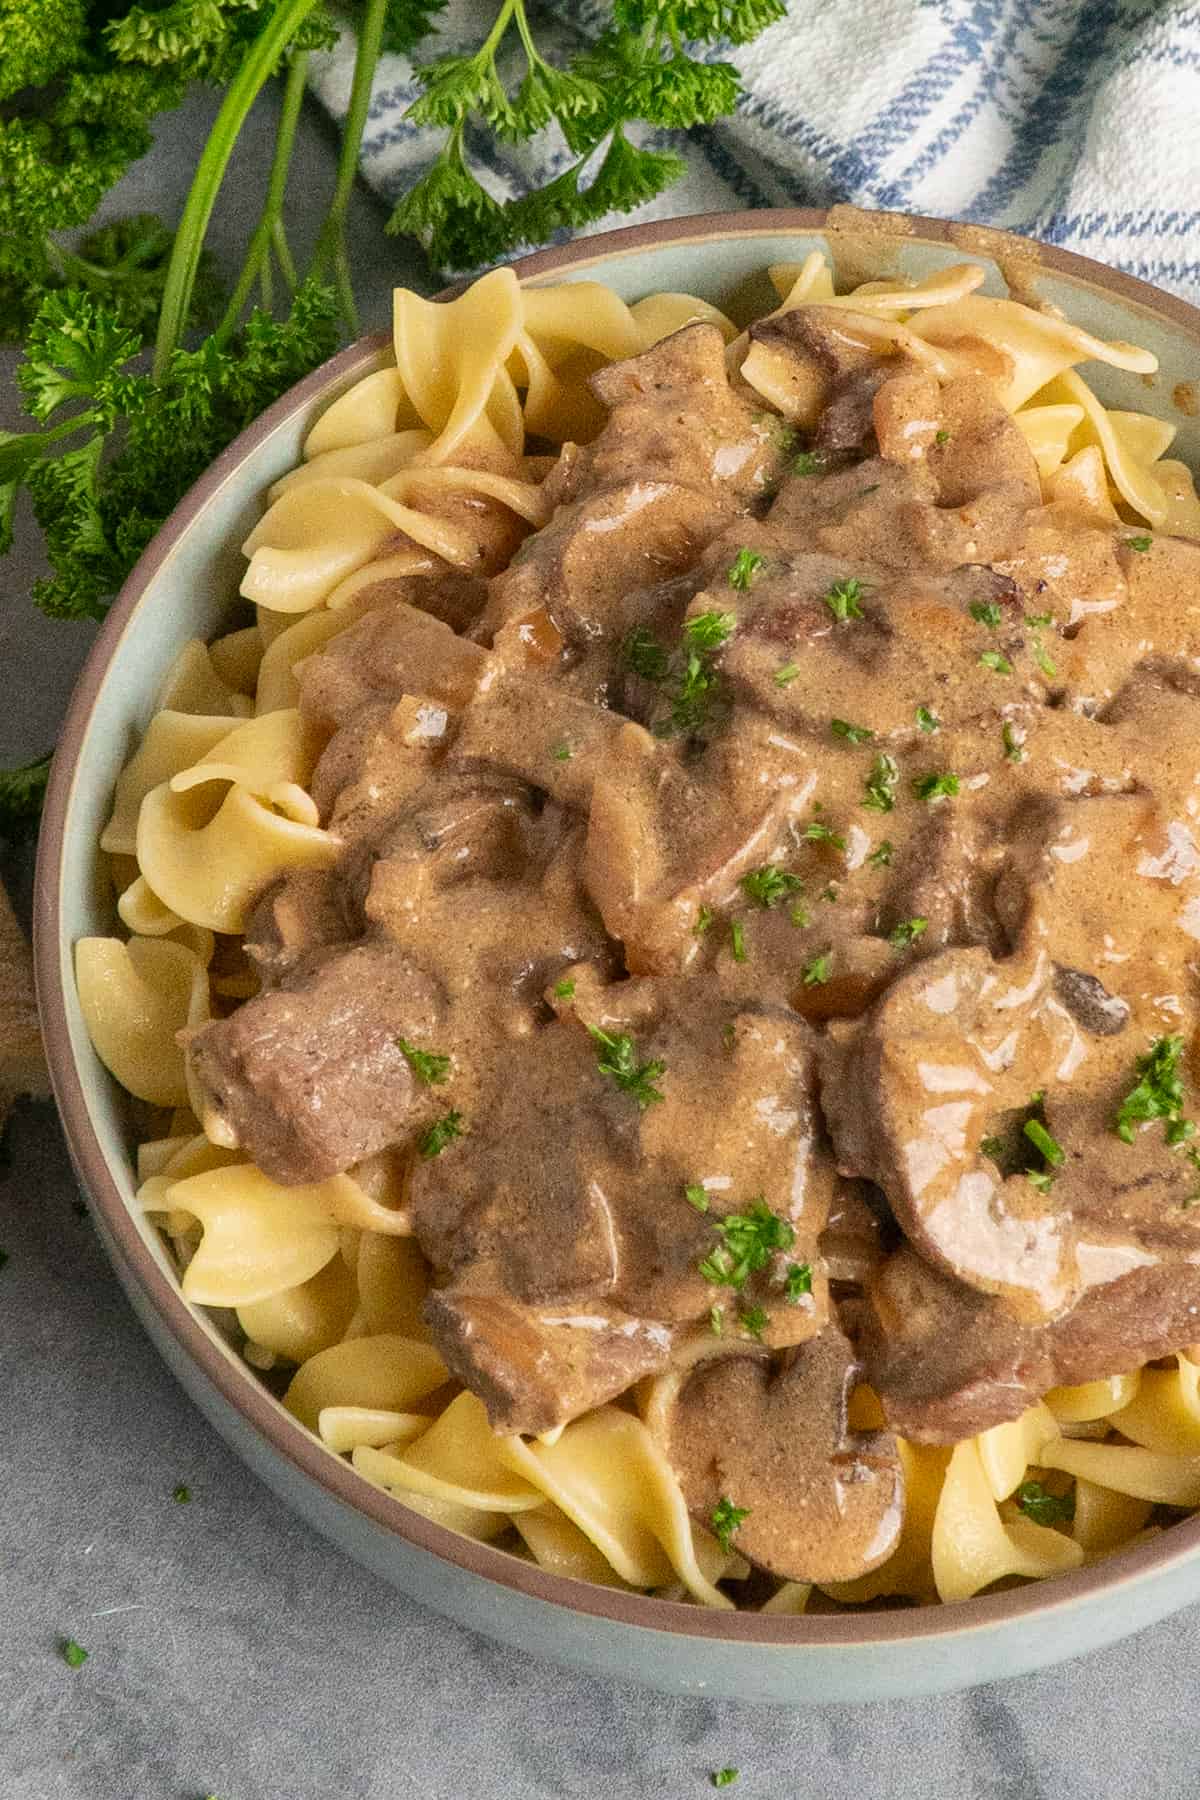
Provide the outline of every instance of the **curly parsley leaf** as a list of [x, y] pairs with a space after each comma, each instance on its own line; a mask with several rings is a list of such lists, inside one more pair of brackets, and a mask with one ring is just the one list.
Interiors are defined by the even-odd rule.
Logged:
[[1180, 1120], [1185, 1097], [1180, 1062], [1185, 1048], [1182, 1035], [1169, 1035], [1156, 1040], [1147, 1053], [1137, 1059], [1135, 1066], [1138, 1082], [1119, 1104], [1113, 1123], [1113, 1130], [1124, 1143], [1133, 1144], [1135, 1135], [1134, 1125], [1160, 1118], [1173, 1122]]
[[638, 1062], [634, 1038], [628, 1034], [610, 1034], [597, 1027], [588, 1026], [589, 1033], [598, 1046], [597, 1065], [600, 1073], [611, 1079], [620, 1090], [631, 1095], [642, 1110], [665, 1099], [662, 1093], [654, 1084], [666, 1073], [666, 1063], [657, 1059]]

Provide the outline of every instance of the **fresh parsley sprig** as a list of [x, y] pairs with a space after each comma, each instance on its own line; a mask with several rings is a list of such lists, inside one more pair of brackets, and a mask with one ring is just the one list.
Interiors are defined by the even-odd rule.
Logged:
[[626, 1033], [610, 1034], [597, 1027], [588, 1026], [589, 1033], [598, 1046], [597, 1066], [600, 1073], [610, 1078], [620, 1090], [632, 1095], [641, 1111], [664, 1099], [663, 1092], [654, 1085], [666, 1072], [666, 1063], [659, 1059], [638, 1061], [634, 1038]]

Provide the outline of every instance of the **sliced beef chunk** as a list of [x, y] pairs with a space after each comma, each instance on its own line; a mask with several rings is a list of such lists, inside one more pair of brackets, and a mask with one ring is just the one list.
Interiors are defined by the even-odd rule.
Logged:
[[854, 1432], [847, 1423], [847, 1401], [862, 1372], [850, 1344], [832, 1323], [816, 1337], [792, 1352], [784, 1368], [776, 1374], [765, 1360], [738, 1356], [708, 1356], [683, 1380], [665, 1418], [665, 1446], [690, 1509], [708, 1523], [722, 1499], [745, 1511], [734, 1538], [735, 1547], [753, 1562], [787, 1579], [812, 1583], [851, 1579], [881, 1564], [897, 1543], [903, 1509], [903, 1477], [895, 1440], [888, 1431]]
[[313, 772], [312, 792], [327, 826], [347, 844], [376, 828], [379, 816], [391, 812], [424, 783], [442, 755], [451, 732], [451, 710], [443, 703], [410, 694], [393, 705], [386, 702], [363, 705], [331, 739]]
[[1193, 1262], [1139, 1266], [1087, 1291], [1074, 1307], [1042, 1327], [1023, 1324], [999, 1299], [979, 1293], [932, 1267], [907, 1245], [896, 1252], [869, 1283], [863, 1347], [868, 1380], [879, 1395], [891, 1428], [915, 1442], [954, 1443], [1016, 1417], [1054, 1386], [1072, 1385], [1129, 1371], [1196, 1341], [1200, 1326], [1200, 1268]]
[[576, 808], [588, 806], [596, 772], [612, 749], [625, 721], [616, 713], [573, 696], [562, 685], [514, 675], [489, 684], [465, 716], [451, 759], [454, 766], [484, 766], [515, 775], [553, 795], [556, 800]]
[[282, 876], [265, 890], [251, 911], [245, 930], [245, 949], [266, 982], [278, 980], [316, 950], [343, 946], [354, 934], [347, 917], [337, 871], [320, 869], [297, 869]]
[[[438, 1333], [464, 1296], [485, 1295], [505, 1303], [498, 1313], [478, 1314], [471, 1298], [472, 1341], [446, 1353], [486, 1359], [495, 1383], [507, 1340], [492, 1341], [489, 1321], [506, 1334], [517, 1308], [524, 1342], [538, 1316], [603, 1308], [643, 1326], [706, 1327], [714, 1303], [726, 1314], [731, 1336], [748, 1316], [766, 1345], [795, 1343], [821, 1327], [828, 1297], [816, 1245], [828, 1212], [832, 1172], [817, 1139], [810, 1040], [803, 1024], [784, 1013], [726, 1014], [699, 996], [647, 981], [602, 988], [576, 980], [571, 1016], [514, 1046], [501, 1078], [477, 1106], [470, 1136], [412, 1173], [413, 1226], [440, 1284], [429, 1322]], [[764, 1230], [763, 1249], [742, 1269], [739, 1226], [727, 1243], [721, 1220], [746, 1213], [751, 1236]], [[600, 1065], [624, 1054], [662, 1098], [634, 1093]], [[576, 1339], [553, 1331], [543, 1346], [548, 1371], [559, 1356], [577, 1357]], [[576, 1408], [576, 1386], [566, 1385], [560, 1406]], [[600, 1041], [584, 1029], [583, 1018], [606, 1036]]]
[[493, 1430], [507, 1434], [539, 1435], [619, 1395], [643, 1377], [657, 1373], [668, 1361], [673, 1333], [660, 1323], [631, 1318], [599, 1300], [568, 1307], [522, 1305], [501, 1294], [443, 1289], [430, 1295], [424, 1313], [448, 1369], [485, 1403]]
[[343, 726], [364, 705], [382, 700], [394, 703], [406, 693], [426, 697], [458, 709], [468, 704], [487, 666], [487, 654], [433, 616], [405, 604], [374, 610], [296, 668], [301, 688], [301, 709], [307, 718]]
[[278, 986], [246, 1002], [229, 1018], [208, 1023], [192, 1035], [187, 1050], [205, 1100], [205, 1127], [213, 1141], [240, 1148], [272, 1179], [289, 1184], [316, 1183], [403, 1138], [413, 1115], [413, 1076], [397, 1040], [402, 1035], [421, 1042], [435, 1026], [438, 999], [425, 975], [388, 944], [363, 943], [332, 959], [320, 952], [286, 972]]

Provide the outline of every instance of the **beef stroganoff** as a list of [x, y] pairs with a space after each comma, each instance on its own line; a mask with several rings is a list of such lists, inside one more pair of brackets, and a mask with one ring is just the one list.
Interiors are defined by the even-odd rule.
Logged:
[[1000, 1581], [1064, 1573], [1200, 1505], [1200, 1142], [1192, 1115], [1200, 895], [1197, 631], [1200, 507], [1162, 419], [1102, 407], [1078, 370], [1091, 361], [1150, 376], [1155, 359], [1013, 300], [985, 296], [974, 264], [838, 292], [825, 258], [771, 269], [780, 305], [745, 331], [694, 297], [657, 293], [631, 307], [594, 281], [527, 289], [498, 269], [445, 305], [397, 293], [394, 360], [327, 408], [245, 544], [252, 623], [182, 652], [119, 784], [104, 838], [125, 934], [77, 945], [77, 986], [94, 1047], [142, 1108], [138, 1201], [171, 1244], [185, 1297], [218, 1315], [295, 1416], [363, 1475], [434, 1520], [579, 1579], [767, 1611], [967, 1597]]

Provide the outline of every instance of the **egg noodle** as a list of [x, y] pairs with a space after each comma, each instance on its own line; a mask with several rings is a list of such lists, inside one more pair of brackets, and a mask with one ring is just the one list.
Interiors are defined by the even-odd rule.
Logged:
[[[299, 711], [296, 666], [387, 598], [389, 581], [437, 569], [498, 570], [551, 513], [542, 482], [554, 459], [526, 443], [588, 442], [604, 422], [587, 377], [700, 318], [721, 328], [731, 369], [792, 424], [811, 425], [814, 406], [768, 342], [753, 342], [710, 304], [683, 294], [654, 294], [630, 306], [594, 280], [530, 289], [499, 268], [444, 305], [396, 292], [395, 362], [360, 381], [325, 410], [307, 437], [302, 465], [276, 483], [247, 542], [242, 594], [255, 608], [254, 624], [181, 651], [120, 782], [102, 839], [125, 935], [85, 938], [75, 951], [79, 998], [96, 1053], [142, 1108], [150, 1133], [137, 1149], [138, 1205], [167, 1235], [187, 1301], [212, 1310], [304, 1428], [361, 1474], [431, 1520], [577, 1579], [732, 1608], [750, 1565], [689, 1515], [677, 1479], [646, 1421], [662, 1403], [658, 1378], [536, 1440], [493, 1435], [482, 1402], [450, 1381], [421, 1316], [429, 1272], [409, 1229], [402, 1162], [384, 1155], [315, 1185], [282, 1187], [206, 1132], [180, 1035], [256, 993], [257, 975], [240, 942], [253, 901], [280, 871], [331, 866], [339, 851], [310, 792], [322, 741]], [[1130, 1373], [1050, 1392], [1019, 1419], [949, 1448], [899, 1442], [907, 1495], [899, 1546], [873, 1573], [820, 1590], [793, 1581], [755, 1587], [753, 1605], [788, 1614], [901, 1596], [918, 1603], [961, 1600], [1004, 1579], [1055, 1576], [1161, 1530], [1164, 1509], [1200, 1507], [1200, 1350]], [[827, 259], [770, 269], [781, 312], [813, 305], [846, 309], [860, 338], [894, 348], [939, 378], [974, 371], [990, 379], [1032, 450], [1046, 501], [1070, 501], [1095, 518], [1200, 536], [1200, 509], [1187, 468], [1167, 457], [1173, 429], [1154, 415], [1103, 408], [1076, 370], [1090, 360], [1149, 374], [1154, 358], [1130, 345], [1102, 343], [1056, 314], [980, 293], [984, 270], [962, 263], [915, 283], [883, 278], [838, 295]], [[851, 1403], [851, 1422], [866, 1429], [883, 1423], [874, 1393], [860, 1386]]]

